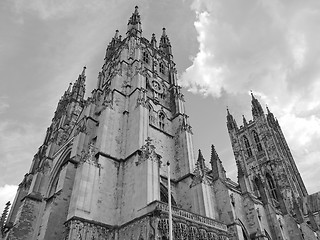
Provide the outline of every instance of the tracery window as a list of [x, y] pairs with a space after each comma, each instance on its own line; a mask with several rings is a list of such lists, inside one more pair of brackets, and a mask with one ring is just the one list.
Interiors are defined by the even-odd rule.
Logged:
[[161, 62], [160, 61], [159, 68], [160, 73], [164, 74], [165, 72], [165, 68], [163, 63]]
[[270, 191], [270, 194], [272, 198], [278, 201], [278, 197], [276, 189], [276, 186], [270, 174], [268, 173], [267, 172], [266, 177]]
[[165, 122], [164, 124], [165, 116], [163, 112], [160, 112], [159, 115], [159, 128], [162, 130], [164, 130]]
[[149, 56], [148, 52], [144, 51], [146, 52], [143, 52], [143, 61], [148, 64], [149, 64]]
[[253, 131], [253, 135], [257, 148], [258, 152], [262, 151], [263, 149], [261, 144], [260, 139], [256, 131]]
[[252, 152], [248, 138], [245, 136], [243, 136], [243, 139], [246, 150], [248, 157], [251, 157], [252, 156]]
[[152, 120], [153, 114], [153, 109], [151, 105], [148, 105], [149, 115], [149, 123], [150, 123], [154, 122], [152, 121], [153, 119]]
[[[160, 186], [160, 201], [163, 202], [168, 203], [168, 191], [166, 187], [161, 183]], [[177, 206], [176, 202], [171, 193], [171, 203], [173, 206]]]

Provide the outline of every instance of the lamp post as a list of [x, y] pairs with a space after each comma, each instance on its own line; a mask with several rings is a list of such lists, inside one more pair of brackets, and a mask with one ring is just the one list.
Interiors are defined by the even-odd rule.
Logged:
[[167, 170], [168, 174], [168, 198], [169, 214], [169, 240], [173, 240], [172, 235], [172, 215], [171, 198], [171, 187], [170, 170], [170, 163], [169, 161], [167, 162], [168, 172]]

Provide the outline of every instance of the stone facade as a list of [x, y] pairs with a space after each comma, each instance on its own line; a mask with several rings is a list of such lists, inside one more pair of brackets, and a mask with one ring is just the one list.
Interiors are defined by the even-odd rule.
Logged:
[[60, 100], [43, 144], [34, 157], [30, 170], [21, 183], [6, 223], [4, 239], [24, 239], [113, 240], [168, 240], [168, 176], [167, 161], [171, 166], [171, 190], [174, 239], [188, 240], [267, 239], [316, 239], [319, 234], [319, 195], [308, 196], [280, 127], [270, 112], [265, 115], [257, 99], [252, 98], [254, 120], [239, 128], [228, 111], [227, 124], [238, 170], [238, 184], [227, 178], [218, 154], [212, 145], [211, 169], [206, 166], [200, 150], [197, 159], [194, 154], [191, 127], [184, 109], [184, 99], [177, 81], [177, 73], [173, 59], [170, 41], [164, 29], [158, 45], [154, 35], [148, 40], [142, 36], [140, 17], [137, 7], [129, 20], [126, 36], [122, 39], [117, 30], [107, 49], [103, 65], [98, 77], [97, 85], [88, 99], [84, 99], [86, 77], [84, 68], [75, 83], [67, 89]]

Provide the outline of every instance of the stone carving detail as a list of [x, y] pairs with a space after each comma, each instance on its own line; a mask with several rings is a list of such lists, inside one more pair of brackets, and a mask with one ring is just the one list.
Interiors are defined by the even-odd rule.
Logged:
[[140, 165], [142, 162], [148, 160], [158, 163], [160, 168], [162, 162], [161, 161], [161, 155], [157, 154], [155, 151], [155, 147], [152, 143], [151, 145], [152, 140], [149, 136], [145, 141], [146, 141], [146, 144], [141, 147], [139, 153], [138, 161], [136, 162], [136, 166]]
[[113, 95], [110, 89], [107, 89], [105, 93], [104, 100], [102, 104], [104, 107], [105, 108], [111, 108], [112, 110], [113, 106]]
[[89, 145], [88, 151], [82, 150], [80, 159], [80, 163], [87, 163], [91, 165], [93, 165], [99, 168], [101, 168], [101, 165], [98, 160], [95, 156], [97, 149], [94, 145], [90, 144]]
[[87, 222], [79, 220], [72, 220], [66, 223], [66, 227], [65, 240], [109, 240], [114, 239], [114, 232], [106, 227], [94, 224], [94, 223]]
[[[201, 226], [190, 225], [186, 223], [177, 221], [173, 221], [173, 233], [174, 239], [179, 240], [226, 240], [230, 239], [227, 236], [223, 235], [218, 236], [218, 234], [207, 229], [200, 227]], [[159, 239], [163, 239], [161, 238], [164, 237], [168, 238], [169, 232], [169, 228], [168, 219], [160, 219], [158, 223]]]
[[148, 106], [146, 104], [147, 98], [146, 89], [141, 88], [138, 92], [137, 104], [136, 107], [139, 107], [137, 106], [142, 105], [144, 107]]
[[79, 134], [80, 133], [85, 133], [86, 135], [87, 131], [86, 133], [87, 127], [87, 120], [85, 117], [81, 119], [78, 123], [75, 130], [74, 135], [75, 136]]
[[192, 129], [192, 127], [190, 125], [188, 120], [189, 116], [185, 114], [183, 114], [182, 117], [183, 117], [181, 123], [180, 127], [180, 131], [186, 131], [192, 134], [193, 134]]
[[199, 149], [199, 157], [196, 163], [196, 166], [194, 172], [193, 171], [194, 177], [190, 187], [196, 186], [197, 185], [201, 183], [203, 183], [207, 185], [212, 185], [212, 181], [209, 177], [210, 168], [209, 170], [209, 168], [205, 166], [204, 160], [200, 151]]

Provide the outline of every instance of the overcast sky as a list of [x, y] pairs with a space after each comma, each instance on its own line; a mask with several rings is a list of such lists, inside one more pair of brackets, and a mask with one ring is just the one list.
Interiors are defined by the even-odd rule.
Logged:
[[17, 186], [28, 171], [33, 156], [43, 141], [46, 129], [50, 124], [59, 99], [70, 83], [76, 80], [84, 65], [87, 65], [87, 97], [95, 86], [98, 73], [102, 66], [106, 47], [117, 28], [124, 37], [128, 20], [137, 4], [142, 20], [143, 35], [149, 39], [154, 32], [159, 40], [162, 27], [166, 28], [173, 47], [174, 59], [177, 65], [180, 82], [185, 88], [186, 108], [193, 128], [195, 151], [201, 147], [208, 164], [210, 158], [210, 145], [214, 144], [230, 178], [236, 180], [237, 173], [225, 121], [227, 105], [239, 124], [242, 124], [242, 114], [251, 120], [251, 106], [249, 93], [251, 89], [264, 107], [266, 103], [280, 123], [309, 193], [319, 192], [320, 156], [320, 78], [320, 33], [319, 29], [320, 15], [320, 1], [282, 0], [196, 0], [192, 1], [178, 0], [127, 1], [123, 0], [55, 0], [2, 0], [0, 4], [0, 137], [0, 212], [4, 207], [4, 203], [14, 197]]

